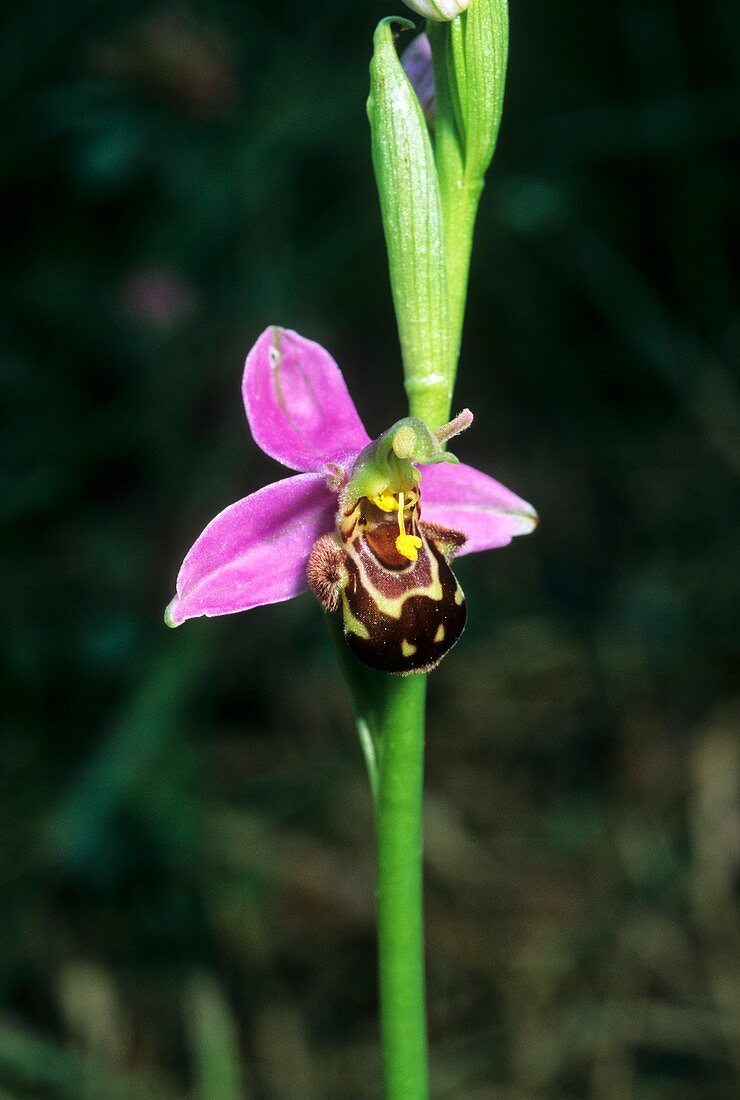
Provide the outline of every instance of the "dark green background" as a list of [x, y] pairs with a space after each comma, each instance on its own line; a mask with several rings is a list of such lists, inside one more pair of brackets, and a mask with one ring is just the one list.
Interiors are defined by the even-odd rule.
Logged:
[[[213, 513], [282, 472], [250, 442], [238, 393], [244, 355], [267, 323], [282, 323], [324, 343], [340, 362], [372, 435], [405, 412], [364, 106], [373, 27], [394, 5], [346, 0], [179, 4], [32, 0], [4, 5], [0, 66], [2, 492], [2, 796], [0, 816], [0, 1098], [356, 1100], [380, 1097], [375, 998], [371, 811], [360, 754], [318, 608], [310, 598], [167, 632], [161, 619], [183, 552]], [[477, 423], [456, 450], [535, 503], [542, 517], [536, 535], [458, 565], [471, 610], [466, 637], [433, 677], [428, 745], [428, 984], [435, 1098], [537, 1100], [548, 1098], [723, 1100], [737, 1095], [740, 1010], [733, 901], [737, 885], [737, 512], [740, 316], [731, 263], [737, 224], [740, 115], [740, 9], [735, 0], [513, 1], [510, 71], [502, 136], [481, 209], [457, 401], [474, 409]]]

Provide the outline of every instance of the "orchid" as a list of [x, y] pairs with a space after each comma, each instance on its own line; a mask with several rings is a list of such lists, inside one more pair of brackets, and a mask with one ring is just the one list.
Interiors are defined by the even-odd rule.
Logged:
[[465, 596], [452, 568], [456, 556], [506, 546], [514, 536], [531, 532], [538, 520], [534, 508], [489, 475], [459, 462], [446, 445], [473, 423], [468, 409], [449, 420], [460, 351], [474, 223], [484, 178], [495, 147], [501, 116], [508, 37], [507, 0], [406, 0], [430, 22], [400, 59], [395, 39], [415, 25], [399, 16], [381, 19], [374, 34], [367, 111], [409, 414], [370, 439], [338, 367], [326, 349], [290, 330], [270, 326], [247, 356], [243, 379], [244, 404], [253, 439], [265, 453], [295, 472], [227, 507], [208, 524], [185, 557], [177, 579], [177, 593], [164, 615], [171, 627], [198, 616], [219, 616], [289, 599], [310, 589], [326, 610], [366, 764], [376, 813], [379, 986], [385, 1100], [428, 1100], [422, 891], [423, 799], [426, 676], [461, 638], [467, 615]]
[[357, 656], [370, 666], [397, 673], [425, 671], [437, 664], [461, 634], [465, 617], [464, 596], [448, 564], [453, 556], [506, 546], [514, 536], [530, 532], [538, 520], [532, 507], [489, 475], [459, 462], [443, 448], [447, 440], [468, 426], [473, 416], [466, 411], [434, 434], [418, 418], [403, 419], [371, 442], [335, 361], [322, 346], [289, 330], [271, 326], [261, 335], [246, 359], [242, 393], [252, 437], [265, 453], [298, 473], [270, 484], [224, 509], [208, 524], [185, 557], [177, 579], [177, 594], [165, 613], [168, 624], [174, 627], [193, 617], [224, 615], [290, 599], [311, 588], [328, 611], [342, 610], [345, 637]]

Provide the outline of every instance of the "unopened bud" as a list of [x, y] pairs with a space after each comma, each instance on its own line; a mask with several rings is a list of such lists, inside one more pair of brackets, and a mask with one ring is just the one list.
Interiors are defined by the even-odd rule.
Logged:
[[448, 22], [453, 20], [468, 9], [469, 0], [405, 0], [406, 5], [420, 15], [430, 20], [440, 22]]

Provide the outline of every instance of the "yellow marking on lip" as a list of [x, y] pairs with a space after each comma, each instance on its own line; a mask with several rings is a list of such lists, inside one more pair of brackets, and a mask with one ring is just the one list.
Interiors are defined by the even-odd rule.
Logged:
[[462, 590], [458, 584], [455, 594], [454, 599], [455, 605], [459, 606], [463, 603], [464, 597]]
[[436, 632], [433, 640], [436, 645], [444, 641], [445, 635], [445, 628], [444, 624], [440, 624]]
[[414, 655], [417, 650], [417, 646], [410, 643], [405, 639], [403, 639], [401, 644], [402, 654], [405, 657], [410, 657]]
[[[439, 573], [439, 565], [434, 555], [429, 556], [431, 572], [431, 583], [427, 585], [419, 585], [409, 589], [395, 597], [387, 597], [375, 586], [367, 575], [361, 555], [358, 551], [358, 539], [353, 539], [345, 543], [345, 551], [351, 559], [355, 562], [360, 576], [364, 577], [364, 587], [380, 611], [392, 618], [397, 620], [401, 618], [404, 604], [407, 599], [416, 596], [425, 596], [437, 602], [441, 601], [443, 597], [443, 589]], [[460, 604], [462, 601], [462, 590], [459, 589], [460, 595]]]
[[370, 640], [370, 633], [366, 626], [354, 615], [349, 606], [346, 589], [343, 589], [341, 594], [343, 607], [343, 620], [345, 629], [361, 639], [366, 640]]

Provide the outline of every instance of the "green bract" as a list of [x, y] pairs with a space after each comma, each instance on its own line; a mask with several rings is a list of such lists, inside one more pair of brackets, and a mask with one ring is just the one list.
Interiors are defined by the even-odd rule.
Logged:
[[428, 129], [419, 101], [398, 59], [392, 28], [413, 29], [413, 24], [403, 19], [383, 19], [375, 32], [368, 114], [371, 127], [373, 158], [389, 260], [390, 278], [404, 366], [405, 385], [412, 412], [435, 428], [448, 418], [456, 365], [456, 350], [451, 328], [442, 214], [436, 170]]
[[448, 417], [456, 370], [464, 313], [473, 230], [484, 179], [496, 145], [502, 110], [508, 43], [508, 0], [470, 0], [467, 10], [449, 22], [428, 22], [427, 33], [432, 47], [436, 93], [433, 145], [421, 106], [396, 54], [393, 29], [412, 29], [412, 24], [402, 19], [384, 19], [375, 32], [368, 111], [372, 133], [372, 150], [389, 259], [390, 276], [404, 366], [405, 384], [412, 412], [435, 428]]
[[436, 88], [435, 155], [443, 217], [451, 314], [455, 347], [459, 349], [466, 294], [473, 229], [485, 175], [494, 152], [501, 120], [508, 48], [508, 0], [471, 0], [468, 11], [450, 24], [428, 23], [427, 30], [432, 48]]
[[464, 29], [465, 87], [464, 99], [461, 105], [464, 127], [465, 171], [468, 185], [481, 184], [494, 152], [501, 120], [508, 49], [508, 0], [472, 0], [468, 11], [462, 20]]

